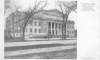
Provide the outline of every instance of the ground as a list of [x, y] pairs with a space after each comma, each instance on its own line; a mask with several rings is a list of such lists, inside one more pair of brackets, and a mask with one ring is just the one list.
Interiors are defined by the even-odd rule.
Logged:
[[31, 54], [21, 55], [9, 57], [5, 57], [7, 58], [18, 59], [33, 59], [31, 58], [38, 59], [74, 59], [78, 56], [75, 55], [77, 55], [76, 48], [74, 49], [69, 50], [57, 51], [44, 53]]
[[[69, 41], [64, 41], [67, 43], [60, 42], [62, 41], [57, 41], [56, 43], [49, 41], [50, 42], [52, 43], [47, 43], [46, 45], [46, 42], [49, 42], [47, 41], [46, 40], [44, 44], [40, 44], [40, 43], [37, 45], [32, 45], [34, 44], [31, 45], [27, 44], [29, 45], [21, 46], [17, 46], [17, 45], [13, 47], [14, 46], [10, 47], [5, 46], [5, 58], [8, 59], [75, 59], [77, 56], [77, 48], [75, 40], [73, 43], [73, 39], [71, 42], [71, 40]], [[17, 54], [13, 55], [15, 54], [11, 52], [17, 52], [15, 51], [20, 52], [19, 55], [15, 55]], [[68, 46], [73, 46], [73, 48], [69, 48]], [[31, 52], [31, 53], [26, 54], [26, 51], [27, 52]], [[36, 51], [36, 50], [40, 53], [35, 53]], [[23, 50], [23, 52], [21, 51], [19, 50]], [[37, 44], [39, 42], [38, 40]], [[27, 43], [32, 43], [30, 42], [29, 42]], [[42, 49], [43, 47], [44, 49], [45, 50]], [[12, 56], [10, 56], [11, 53]], [[61, 48], [64, 47], [66, 48]], [[32, 42], [34, 42], [33, 40]], [[43, 43], [42, 41], [41, 43]], [[11, 46], [10, 44], [9, 46]], [[32, 52], [30, 51], [32, 50]], [[25, 54], [23, 54], [24, 52]], [[35, 42], [36, 44], [36, 41]], [[5, 44], [6, 46], [6, 43]], [[43, 52], [40, 52], [41, 51]]]

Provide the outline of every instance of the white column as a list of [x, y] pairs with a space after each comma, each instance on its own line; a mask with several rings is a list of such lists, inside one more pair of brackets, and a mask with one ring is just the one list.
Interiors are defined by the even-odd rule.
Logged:
[[62, 24], [60, 24], [60, 36], [62, 33]]

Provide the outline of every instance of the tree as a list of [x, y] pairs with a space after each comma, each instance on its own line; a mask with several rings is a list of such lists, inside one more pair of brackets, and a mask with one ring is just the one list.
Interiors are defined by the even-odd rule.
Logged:
[[4, 1], [5, 5], [4, 7], [5, 9], [4, 13], [5, 11], [5, 14], [7, 10], [10, 9], [11, 9], [11, 5], [9, 4], [11, 4], [11, 0], [6, 0]]
[[25, 29], [28, 24], [29, 21], [31, 17], [32, 17], [36, 14], [40, 12], [46, 7], [47, 3], [46, 1], [38, 1], [36, 0], [34, 3], [34, 4], [33, 8], [28, 10], [27, 12], [23, 12], [25, 13], [25, 17], [22, 29], [23, 31], [23, 40], [25, 40]]
[[[10, 36], [11, 34], [12, 38], [14, 38], [15, 33], [16, 35], [16, 31], [20, 32], [19, 31], [17, 28], [19, 27], [21, 30], [22, 32], [22, 27], [21, 29], [23, 22], [24, 24], [23, 20], [24, 21], [25, 14], [23, 12], [16, 10], [16, 11], [11, 13], [6, 19], [6, 23], [5, 28], [7, 34], [7, 30]], [[12, 34], [14, 35], [12, 37], [11, 33]], [[9, 33], [9, 31], [10, 31], [10, 32]]]
[[68, 17], [71, 12], [76, 10], [77, 8], [77, 1], [66, 2], [64, 1], [57, 1], [58, 5], [59, 9], [60, 7], [61, 15], [63, 20], [62, 31], [62, 39], [66, 39], [66, 23], [68, 19]]
[[17, 10], [21, 9], [21, 7], [17, 5], [15, 0], [4, 0], [5, 5], [4, 6], [4, 10], [5, 18], [6, 18], [14, 12], [19, 11]]

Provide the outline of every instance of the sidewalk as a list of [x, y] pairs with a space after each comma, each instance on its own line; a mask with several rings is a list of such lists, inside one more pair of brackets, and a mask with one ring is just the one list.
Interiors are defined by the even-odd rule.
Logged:
[[[61, 41], [63, 40], [57, 40], [59, 41], [55, 40], [56, 41], [34, 41], [20, 42], [6, 42], [5, 45], [5, 55], [4, 53], [5, 57], [11, 58], [10, 57], [12, 58], [13, 57], [17, 58], [15, 57], [20, 56], [18, 57], [23, 56], [20, 58], [24, 58], [25, 54], [28, 59], [32, 53], [32, 57], [31, 58], [35, 56], [33, 55], [37, 55], [38, 56], [39, 59], [41, 53], [42, 54], [44, 54], [43, 58], [45, 55], [46, 54], [47, 54], [46, 57], [49, 53], [49, 57], [53, 56], [52, 55], [51, 53], [53, 53], [58, 54], [54, 52], [56, 52], [59, 51], [61, 58], [62, 57], [64, 56], [61, 56], [65, 54], [64, 53], [67, 53], [64, 55], [68, 56], [66, 55], [70, 54], [71, 57], [73, 55], [74, 56], [72, 52], [77, 52], [75, 51], [70, 51], [77, 48], [77, 41], [75, 40], [65, 40]], [[64, 51], [66, 52], [62, 53], [64, 50], [66, 50]], [[69, 51], [70, 53], [68, 53], [68, 49]], [[38, 55], [36, 54], [40, 54], [39, 55]], [[62, 51], [61, 53], [60, 51]], [[56, 56], [58, 56], [57, 54]]]
[[33, 41], [21, 42], [5, 42], [4, 47], [12, 47], [21, 46], [34, 45], [47, 44], [70, 44], [77, 43], [77, 40], [58, 40], [52, 41], [48, 41], [44, 40], [46, 41]]

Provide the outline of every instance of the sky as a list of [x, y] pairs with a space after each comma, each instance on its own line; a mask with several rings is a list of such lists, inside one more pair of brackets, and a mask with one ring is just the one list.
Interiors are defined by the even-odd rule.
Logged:
[[[12, 0], [12, 6], [15, 5], [20, 7], [21, 9], [20, 10], [22, 11], [27, 10], [27, 9], [32, 7], [34, 4], [34, 2], [35, 0]], [[53, 9], [57, 9], [57, 6], [55, 2], [58, 0], [38, 0], [36, 1], [47, 1], [47, 6], [45, 8], [46, 10]], [[71, 12], [69, 16], [69, 20], [72, 20], [76, 22], [77, 18], [77, 14], [75, 12]], [[77, 1], [75, 0], [59, 0], [60, 1]]]
[[[37, 0], [34, 0], [13, 0], [11, 1], [15, 1], [11, 3], [15, 4], [17, 4], [15, 5], [22, 7], [25, 11], [25, 8], [33, 7], [31, 6], [35, 4], [33, 4], [34, 2], [35, 1]], [[56, 5], [56, 1], [76, 1], [74, 0], [38, 0], [37, 1], [47, 1], [48, 4], [46, 8], [44, 9], [53, 9], [57, 8]]]

